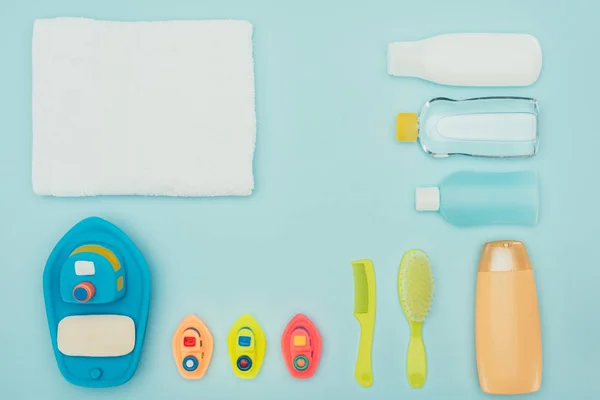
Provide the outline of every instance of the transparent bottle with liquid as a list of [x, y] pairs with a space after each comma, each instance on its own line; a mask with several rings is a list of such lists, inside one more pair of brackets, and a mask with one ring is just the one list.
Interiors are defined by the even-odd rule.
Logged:
[[417, 211], [436, 211], [452, 225], [461, 226], [504, 225], [536, 225], [538, 217], [539, 199], [537, 175], [531, 171], [524, 171], [499, 173], [460, 171], [452, 174], [445, 178], [438, 186], [422, 187], [417, 188], [415, 201]]
[[536, 99], [519, 97], [485, 97], [462, 100], [454, 100], [446, 98], [435, 98], [426, 103], [419, 114], [413, 113], [399, 113], [396, 122], [396, 136], [400, 142], [412, 142], [419, 141], [424, 151], [436, 157], [444, 157], [455, 154], [483, 157], [505, 158], [510, 157], [529, 157], [536, 154], [538, 147], [538, 119], [539, 111]]

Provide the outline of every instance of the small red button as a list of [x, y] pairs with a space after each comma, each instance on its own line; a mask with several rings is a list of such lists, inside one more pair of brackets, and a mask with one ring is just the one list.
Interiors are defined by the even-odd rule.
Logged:
[[246, 359], [242, 359], [240, 362], [240, 366], [243, 368], [246, 368], [248, 365], [248, 361]]
[[186, 337], [188, 336], [184, 337], [184, 347], [194, 347], [196, 344], [196, 338], [194, 337]]

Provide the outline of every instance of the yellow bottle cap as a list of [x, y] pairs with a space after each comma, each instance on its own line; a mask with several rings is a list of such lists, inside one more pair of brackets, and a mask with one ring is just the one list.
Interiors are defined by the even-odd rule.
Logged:
[[418, 135], [418, 115], [415, 113], [398, 113], [396, 121], [396, 137], [398, 141], [403, 142], [416, 142]]

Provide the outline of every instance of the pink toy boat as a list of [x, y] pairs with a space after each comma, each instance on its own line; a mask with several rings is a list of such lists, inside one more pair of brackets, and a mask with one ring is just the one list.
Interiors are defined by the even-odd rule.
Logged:
[[322, 348], [322, 339], [315, 325], [311, 322], [309, 318], [302, 314], [297, 314], [291, 320], [284, 331], [281, 342], [283, 357], [290, 374], [295, 378], [300, 379], [307, 379], [313, 376], [319, 364]]

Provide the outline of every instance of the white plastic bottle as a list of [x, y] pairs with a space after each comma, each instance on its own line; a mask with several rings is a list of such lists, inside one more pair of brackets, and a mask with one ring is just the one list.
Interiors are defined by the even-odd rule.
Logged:
[[539, 42], [534, 36], [526, 34], [478, 33], [458, 33], [441, 35], [422, 40], [410, 42], [396, 42], [388, 44], [388, 73], [395, 76], [416, 77], [441, 84], [460, 86], [527, 86], [532, 84], [538, 79], [542, 65], [542, 50]]

